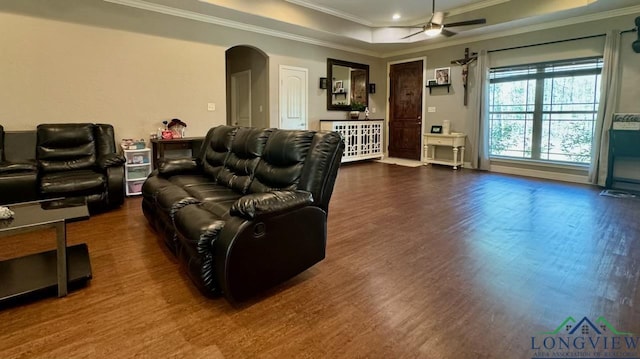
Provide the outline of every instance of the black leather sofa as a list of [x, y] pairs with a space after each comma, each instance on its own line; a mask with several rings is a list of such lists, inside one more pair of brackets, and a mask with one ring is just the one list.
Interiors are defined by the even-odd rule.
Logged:
[[[6, 145], [11, 134], [2, 132], [2, 162], [0, 162], [0, 204], [5, 204], [50, 198], [85, 198], [91, 211], [120, 206], [124, 200], [124, 157], [118, 154], [115, 143], [113, 127], [107, 124], [76, 123], [72, 124], [41, 124], [32, 134], [35, 138], [33, 150], [22, 159], [7, 160], [3, 154], [9, 150]], [[29, 131], [19, 132], [22, 137], [20, 143], [28, 142]]]
[[[15, 134], [15, 141], [13, 141], [12, 134], [6, 134], [2, 125], [0, 125], [0, 205], [21, 202], [33, 201], [38, 198], [37, 189], [37, 167], [35, 163], [35, 133], [22, 132]], [[25, 142], [29, 147], [24, 147]], [[29, 144], [31, 137], [33, 140]], [[32, 156], [28, 155], [31, 152]]]
[[195, 158], [179, 159], [162, 159], [158, 167], [146, 180], [142, 189], [143, 196], [142, 209], [150, 224], [159, 232], [170, 249], [175, 253], [191, 279], [204, 294], [209, 296], [222, 294], [232, 302], [241, 301], [298, 274], [325, 258], [327, 214], [330, 200], [344, 148], [344, 142], [339, 133], [217, 126], [208, 132], [201, 151]]

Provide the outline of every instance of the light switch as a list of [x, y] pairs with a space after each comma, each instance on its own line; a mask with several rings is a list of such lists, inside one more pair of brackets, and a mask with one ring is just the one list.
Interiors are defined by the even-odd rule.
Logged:
[[436, 107], [428, 107], [428, 112], [432, 113], [436, 112]]
[[376, 107], [372, 107], [371, 109], [371, 113], [376, 113]]
[[208, 103], [208, 111], [215, 111], [216, 109], [215, 103]]
[[262, 105], [259, 105], [259, 112], [263, 112], [263, 108]]

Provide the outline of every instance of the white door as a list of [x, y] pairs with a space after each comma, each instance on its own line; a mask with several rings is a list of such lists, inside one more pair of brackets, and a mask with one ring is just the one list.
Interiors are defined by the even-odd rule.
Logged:
[[235, 126], [251, 127], [251, 69], [237, 73], [231, 74], [231, 101], [232, 121]]
[[287, 129], [307, 129], [308, 88], [308, 69], [280, 65], [280, 106], [279, 110], [280, 114], [280, 128]]

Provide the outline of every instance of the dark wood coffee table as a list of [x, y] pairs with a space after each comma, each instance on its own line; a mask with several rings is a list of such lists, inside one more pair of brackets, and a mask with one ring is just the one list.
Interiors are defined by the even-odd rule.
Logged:
[[56, 288], [59, 297], [67, 296], [68, 284], [75, 284], [79, 282], [86, 282], [92, 278], [91, 268], [87, 245], [81, 244], [68, 247], [66, 241], [66, 223], [90, 218], [85, 200], [67, 199], [54, 199], [41, 201], [21, 203], [7, 206], [16, 213], [12, 219], [0, 220], [0, 238], [21, 233], [51, 228], [56, 228], [56, 249], [48, 251], [0, 261], [0, 303], [14, 301], [23, 296], [50, 291]]

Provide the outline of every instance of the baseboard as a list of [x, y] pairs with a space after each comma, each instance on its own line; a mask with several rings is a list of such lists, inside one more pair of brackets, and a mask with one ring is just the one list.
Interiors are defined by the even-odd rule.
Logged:
[[539, 178], [561, 181], [568, 182], [584, 184], [589, 184], [588, 178], [587, 176], [567, 174], [563, 173], [549, 171], [545, 171], [530, 169], [526, 169], [506, 166], [494, 165], [490, 165], [490, 171], [493, 172], [517, 175]]

